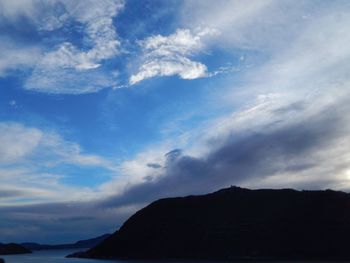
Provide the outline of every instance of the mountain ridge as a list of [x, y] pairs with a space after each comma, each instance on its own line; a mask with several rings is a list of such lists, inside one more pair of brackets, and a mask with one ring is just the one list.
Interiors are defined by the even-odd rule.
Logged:
[[95, 246], [110, 236], [110, 234], [103, 234], [103, 235], [93, 238], [82, 240], [76, 241], [75, 243], [59, 244], [55, 245], [41, 244], [33, 242], [29, 242], [21, 243], [22, 246], [28, 249], [33, 250], [38, 250], [59, 249], [63, 249], [84, 248], [90, 248]]
[[0, 243], [0, 255], [8, 255], [19, 254], [23, 254], [32, 253], [32, 251], [18, 244], [14, 243], [10, 243], [6, 244]]
[[247, 259], [251, 258], [264, 259], [350, 259], [350, 253], [347, 245], [350, 235], [350, 195], [344, 192], [329, 190], [319, 190], [315, 191], [307, 190], [299, 191], [292, 189], [261, 189], [253, 190], [237, 187], [230, 187], [206, 195], [169, 198], [157, 200], [134, 214], [125, 222], [119, 230], [101, 243], [85, 252], [69, 255], [72, 257], [134, 259]]

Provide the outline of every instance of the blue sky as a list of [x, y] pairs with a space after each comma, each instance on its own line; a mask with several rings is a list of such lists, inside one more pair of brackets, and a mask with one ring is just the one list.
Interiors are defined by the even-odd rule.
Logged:
[[0, 229], [2, 242], [34, 241], [48, 243], [66, 242], [114, 231], [136, 210], [157, 198], [210, 192], [233, 184], [254, 188], [268, 187], [272, 188], [291, 187], [299, 189], [318, 189], [331, 188], [350, 191], [349, 119], [350, 43], [350, 6], [348, 1], [275, 0], [261, 1], [219, 0], [188, 0], [184, 1], [90, 0], [0, 0]]

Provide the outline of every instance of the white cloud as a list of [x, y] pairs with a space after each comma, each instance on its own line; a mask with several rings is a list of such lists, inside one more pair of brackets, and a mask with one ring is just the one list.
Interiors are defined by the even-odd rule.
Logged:
[[10, 168], [0, 168], [1, 177], [0, 180], [0, 197], [1, 203], [0, 207], [27, 205], [51, 202], [72, 202], [86, 200], [94, 200], [99, 193], [95, 190], [90, 188], [79, 186], [71, 186], [63, 183], [60, 181], [66, 177], [63, 175], [51, 173], [40, 173], [38, 170], [27, 167], [14, 167]]
[[26, 89], [49, 93], [58, 93], [75, 94], [95, 92], [104, 88], [114, 86], [116, 82], [116, 76], [113, 72], [106, 72], [100, 68], [104, 61], [116, 57], [120, 51], [120, 43], [112, 19], [120, 12], [124, 5], [124, 0], [85, 1], [53, 0], [45, 1], [37, 0], [9, 1], [5, 0], [0, 3], [0, 16], [14, 24], [23, 16], [29, 19], [39, 32], [47, 31], [48, 35], [53, 34], [48, 31], [56, 30], [67, 30], [66, 26], [72, 21], [81, 25], [75, 30], [82, 30], [83, 36], [81, 48], [68, 41], [60, 42], [54, 47], [47, 48], [38, 42], [34, 48], [21, 47], [13, 48], [12, 44], [5, 46], [0, 46], [0, 54], [4, 53], [0, 60], [0, 76], [8, 74], [10, 69], [34, 68], [32, 74], [24, 85]]
[[142, 64], [137, 73], [131, 76], [129, 81], [131, 85], [133, 85], [143, 80], [158, 76], [168, 76], [177, 75], [183, 79], [194, 79], [207, 76], [207, 69], [206, 65], [196, 61], [191, 60], [190, 57], [201, 51], [203, 47], [203, 38], [209, 35], [216, 35], [219, 33], [215, 30], [206, 28], [193, 33], [188, 29], [179, 29], [174, 33], [168, 36], [164, 36], [158, 35], [149, 37], [139, 42], [143, 52]]
[[[64, 5], [66, 13], [69, 17], [83, 24], [85, 36], [85, 44], [91, 48], [86, 51], [79, 49], [71, 43], [67, 42], [60, 44], [56, 50], [46, 53], [42, 59], [36, 66], [31, 77], [27, 81], [25, 85], [26, 89], [50, 93], [57, 93], [76, 94], [96, 92], [104, 88], [113, 86], [116, 81], [115, 76], [110, 72], [107, 73], [98, 69], [103, 61], [109, 59], [113, 58], [119, 54], [120, 43], [117, 37], [116, 31], [113, 24], [113, 19], [123, 7], [123, 1], [119, 0], [99, 1], [69, 1], [59, 0]], [[50, 26], [50, 28], [45, 28], [46, 30], [56, 28], [56, 26]]]
[[207, 71], [207, 67], [203, 64], [199, 62], [191, 61], [190, 59], [183, 57], [179, 57], [172, 60], [167, 58], [167, 60], [162, 59], [158, 60], [153, 60], [145, 63], [139, 68], [139, 72], [135, 75], [132, 75], [130, 79], [130, 84], [133, 85], [143, 80], [154, 77], [159, 76], [170, 76], [177, 75], [183, 79], [194, 79], [206, 76]]
[[26, 128], [19, 124], [10, 123], [0, 123], [0, 142], [1, 146], [0, 151], [0, 163], [4, 163], [13, 162], [26, 156], [32, 152], [38, 145], [43, 135], [42, 132], [34, 128]]
[[34, 46], [24, 47], [0, 36], [0, 77], [6, 76], [11, 70], [16, 70], [24, 68], [28, 68], [33, 67], [42, 54], [42, 52], [39, 47]]
[[[163, 175], [164, 173], [163, 166], [164, 168], [166, 159], [164, 154], [175, 147], [175, 142], [168, 142], [163, 142], [156, 146], [154, 145], [150, 148], [138, 153], [133, 159], [127, 160], [121, 163], [118, 167], [118, 175], [113, 178], [109, 181], [99, 187], [100, 191], [107, 193], [111, 196], [116, 195], [121, 195], [131, 187], [138, 184], [145, 182], [149, 180], [154, 180]], [[150, 164], [156, 164], [160, 169], [155, 169]]]
[[35, 0], [19, 0], [15, 1], [7, 0], [2, 0], [0, 3], [1, 16], [2, 16], [8, 19], [14, 20], [18, 18], [18, 17], [22, 15], [23, 16], [34, 17], [35, 12], [36, 12], [34, 4]]
[[35, 160], [40, 160], [41, 165], [57, 165], [62, 163], [71, 164], [79, 166], [94, 166], [99, 167], [113, 171], [116, 171], [116, 165], [107, 159], [97, 155], [85, 154], [79, 145], [79, 144], [65, 140], [62, 136], [55, 132], [51, 131], [47, 131], [33, 127], [24, 126], [23, 124], [12, 122], [2, 122], [0, 125], [0, 143], [2, 146], [0, 149], [0, 165], [11, 164], [20, 164]]
[[[105, 88], [114, 87], [118, 81], [117, 80], [118, 73], [116, 71], [112, 72], [99, 68], [86, 70], [80, 70], [70, 67], [58, 67], [55, 65], [49, 65], [45, 68], [42, 64], [34, 69], [31, 76], [25, 82], [24, 88], [29, 90], [54, 94], [83, 94], [97, 92]], [[86, 64], [85, 66], [92, 67], [92, 64]]]
[[[350, 141], [349, 110], [346, 101], [350, 99], [350, 80], [349, 75], [350, 39], [347, 33], [350, 23], [350, 5], [344, 6], [338, 1], [318, 6], [312, 2], [302, 0], [298, 5], [293, 1], [252, 1], [249, 5], [244, 1], [220, 1], [214, 4], [210, 1], [185, 1], [185, 7], [194, 14], [187, 19], [186, 27], [195, 28], [199, 25], [218, 28], [222, 33], [219, 38], [209, 38], [210, 45], [219, 45], [231, 50], [248, 49], [245, 57], [258, 64], [246, 69], [242, 67], [240, 76], [227, 76], [216, 90], [216, 96], [212, 97], [216, 104], [231, 109], [231, 113], [192, 128], [175, 138], [168, 138], [172, 143], [159, 144], [139, 154], [133, 159], [122, 164], [127, 174], [136, 176], [127, 186], [117, 180], [104, 186], [108, 188], [119, 187], [123, 189], [142, 183], [144, 178], [157, 178], [165, 175], [164, 169], [153, 169], [146, 164], [155, 163], [164, 167], [166, 159], [163, 154], [174, 147], [184, 149], [184, 153], [203, 161], [218, 149], [233, 141], [239, 142], [248, 136], [268, 135], [304, 123], [306, 127], [316, 119], [334, 118], [334, 123], [324, 121], [323, 125], [334, 125], [334, 133], [318, 142], [317, 146], [292, 159], [277, 156], [269, 160], [254, 160], [258, 162], [266, 162], [266, 167], [274, 168], [273, 173], [252, 177], [248, 174], [242, 174], [240, 183], [248, 187], [273, 187], [320, 188], [327, 187], [346, 190], [350, 189], [349, 173], [350, 169], [350, 158], [347, 151]], [[140, 72], [134, 76], [134, 83], [150, 77], [162, 75], [163, 56], [170, 56], [179, 52], [185, 57], [200, 49], [201, 40], [188, 41], [196, 36], [187, 31], [189, 39], [177, 42], [177, 33], [168, 37], [158, 36], [148, 38], [140, 43], [145, 51], [145, 64], [150, 63], [150, 67], [141, 68]], [[297, 132], [291, 137], [302, 142]], [[246, 165], [253, 167], [256, 163], [251, 162]], [[314, 129], [315, 137], [321, 135]], [[232, 176], [232, 183], [238, 182]], [[305, 19], [304, 14], [309, 14], [309, 18]], [[290, 12], [281, 12], [290, 8]], [[300, 169], [291, 169], [299, 165]], [[195, 175], [200, 181], [200, 174]], [[195, 3], [198, 9], [190, 3]]]
[[[237, 108], [234, 112], [209, 123], [199, 129], [206, 132], [199, 137], [197, 129], [190, 132], [198, 143], [188, 151], [190, 155], [201, 157], [211, 153], [215, 148], [224, 146], [228, 138], [234, 138], [238, 141], [248, 134], [268, 134], [287, 126], [322, 118], [333, 117], [336, 131], [328, 140], [320, 142], [317, 149], [288, 162], [284, 160], [279, 164], [281, 169], [268, 177], [261, 176], [250, 180], [248, 175], [244, 185], [250, 187], [292, 187], [303, 188], [314, 187], [319, 188], [326, 187], [346, 190], [350, 189], [349, 179], [346, 175], [350, 167], [350, 158], [346, 151], [348, 147], [350, 126], [349, 109], [346, 105], [346, 100], [350, 98], [349, 90], [350, 84], [349, 72], [350, 39], [346, 31], [350, 24], [350, 6], [341, 1], [319, 4], [307, 1], [302, 1], [296, 5], [294, 1], [253, 1], [248, 5], [243, 1], [220, 1], [214, 5], [209, 1], [189, 1], [184, 3], [187, 11], [195, 10], [191, 19], [185, 19], [187, 26], [214, 26], [222, 32], [222, 38], [212, 38], [212, 44], [223, 46], [228, 50], [249, 49], [265, 55], [265, 59], [255, 58], [257, 65], [248, 69], [242, 69], [238, 85], [232, 82], [237, 80], [229, 76], [221, 85], [226, 86], [218, 104]], [[311, 162], [313, 166], [307, 169], [287, 170], [294, 163], [301, 167]], [[282, 161], [277, 158], [269, 160], [268, 165]], [[254, 56], [247, 51], [247, 56], [254, 62]], [[304, 14], [309, 14], [308, 19], [304, 19]], [[295, 139], [300, 135], [295, 134]]]
[[300, 0], [296, 5], [295, 1], [289, 0], [280, 1], [272, 0], [261, 1], [259, 0], [252, 0], [248, 2], [240, 0], [219, 0], [214, 2], [209, 0], [190, 0], [184, 1], [181, 12], [181, 21], [183, 25], [191, 28], [195, 28], [199, 26], [209, 26], [218, 29], [222, 33], [219, 38], [212, 39], [215, 44], [226, 48], [226, 51], [234, 52], [236, 48], [252, 50], [262, 50], [266, 51], [275, 49], [287, 44], [290, 38], [297, 36], [305, 20], [302, 16], [309, 15], [313, 12], [316, 13], [324, 6], [317, 1], [308, 1]]
[[11, 102], [10, 100], [8, 104], [10, 105], [8, 106], [15, 107], [17, 106], [17, 102], [15, 100], [11, 100]]
[[97, 1], [67, 1], [61, 0], [65, 7], [66, 11], [70, 18], [84, 24], [85, 40], [90, 47], [92, 48], [87, 51], [81, 51], [70, 43], [64, 43], [55, 51], [48, 53], [46, 57], [43, 60], [44, 66], [55, 66], [64, 68], [71, 67], [80, 70], [94, 69], [100, 66], [98, 63], [102, 60], [108, 59], [116, 56], [119, 52], [120, 43], [117, 39], [117, 35], [113, 23], [113, 19], [123, 7], [123, 1], [119, 0]]
[[80, 146], [76, 143], [68, 141], [55, 132], [26, 126], [20, 123], [8, 122], [2, 122], [0, 125], [0, 198], [8, 200], [3, 205], [13, 202], [20, 204], [23, 202], [41, 202], [65, 200], [79, 200], [82, 198], [94, 199], [105, 193], [99, 193], [91, 187], [71, 186], [62, 183], [61, 180], [70, 174], [61, 175], [50, 172], [53, 168], [58, 168], [62, 165], [72, 165], [77, 169], [90, 167], [103, 169], [114, 175], [118, 170], [117, 165], [110, 160], [102, 156], [92, 154], [84, 153]]

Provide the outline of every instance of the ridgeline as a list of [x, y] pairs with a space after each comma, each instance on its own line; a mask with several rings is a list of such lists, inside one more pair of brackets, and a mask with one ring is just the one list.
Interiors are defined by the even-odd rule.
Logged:
[[350, 259], [349, 241], [350, 235], [350, 194], [330, 190], [322, 191], [298, 191], [289, 189], [275, 190], [250, 190], [237, 187], [232, 187], [206, 195], [161, 199], [142, 209], [128, 219], [118, 231], [98, 245], [85, 252], [76, 253], [68, 257], [76, 257], [106, 259], [206, 259], [224, 260], [239, 259], [278, 259], [337, 260]]
[[[18, 244], [12, 243], [8, 244], [4, 244], [0, 243], [0, 255], [4, 255], [21, 254], [32, 253], [30, 250]], [[1, 263], [1, 260], [0, 262]]]

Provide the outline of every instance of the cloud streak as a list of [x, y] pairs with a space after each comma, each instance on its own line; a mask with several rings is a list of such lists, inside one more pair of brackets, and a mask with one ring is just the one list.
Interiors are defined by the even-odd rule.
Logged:
[[49, 171], [67, 165], [78, 167], [97, 168], [107, 171], [112, 174], [116, 173], [118, 169], [117, 165], [110, 160], [101, 156], [84, 153], [78, 144], [64, 140], [60, 135], [54, 132], [26, 126], [18, 123], [0, 123], [0, 143], [2, 146], [0, 150], [0, 172], [1, 176], [0, 197], [3, 200], [2, 205], [30, 203], [46, 202], [49, 200], [79, 200], [82, 198], [95, 198], [96, 190], [87, 187], [77, 186], [71, 186], [61, 182], [70, 174], [62, 174]]
[[41, 55], [41, 49], [35, 46], [31, 47], [24, 47], [15, 43], [9, 39], [0, 36], [0, 77], [5, 77], [11, 72], [15, 72], [21, 69], [27, 69], [32, 67], [35, 65], [36, 61]]
[[[345, 175], [350, 167], [350, 156], [346, 153], [348, 137], [350, 129], [349, 125], [342, 125], [349, 121], [345, 113], [350, 110], [346, 104], [349, 94], [345, 93], [345, 99], [333, 104], [325, 105], [321, 110], [304, 117], [303, 115], [307, 108], [297, 109], [292, 103], [289, 109], [279, 108], [276, 104], [266, 108], [264, 114], [270, 114], [274, 118], [250, 131], [246, 129], [232, 133], [224, 139], [220, 135], [218, 140], [211, 137], [207, 143], [210, 150], [206, 154], [199, 157], [194, 157], [184, 154], [166, 155], [164, 161], [166, 165], [162, 166], [162, 175], [156, 176], [149, 170], [149, 175], [152, 179], [132, 186], [121, 195], [116, 196], [104, 202], [105, 206], [117, 206], [144, 202], [167, 196], [205, 193], [232, 184], [237, 184], [252, 187], [265, 187], [325, 188], [350, 189], [349, 178]], [[287, 121], [291, 114], [296, 116], [294, 122]], [[246, 114], [259, 116], [254, 111]], [[342, 156], [341, 160], [336, 156]], [[279, 124], [274, 123], [279, 120]], [[271, 100], [269, 103], [274, 104]], [[253, 116], [245, 116], [249, 118]]]

